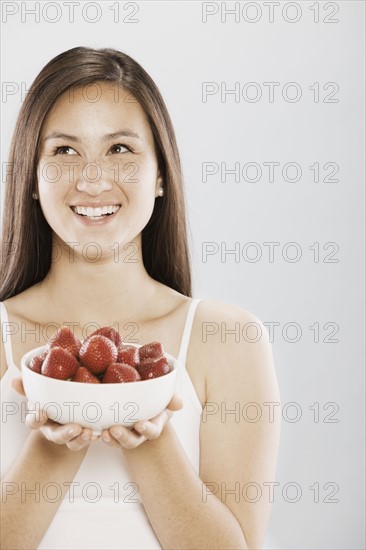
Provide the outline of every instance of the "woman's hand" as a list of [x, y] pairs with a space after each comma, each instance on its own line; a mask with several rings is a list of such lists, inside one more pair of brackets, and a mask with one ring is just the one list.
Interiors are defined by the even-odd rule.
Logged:
[[183, 405], [182, 399], [178, 395], [174, 394], [171, 400], [167, 406], [159, 415], [149, 420], [142, 420], [134, 424], [131, 429], [121, 425], [117, 425], [103, 431], [101, 435], [103, 441], [109, 445], [118, 448], [122, 447], [126, 449], [133, 449], [137, 447], [147, 440], [155, 439], [159, 437], [167, 423], [176, 411], [181, 409]]
[[[91, 441], [99, 439], [99, 436], [93, 436], [91, 429], [83, 427], [75, 423], [71, 423], [63, 425], [51, 420], [43, 410], [28, 401], [27, 404], [27, 412], [25, 422], [28, 427], [33, 430], [39, 429], [48, 440], [59, 445], [66, 445], [71, 451], [78, 451], [89, 445]], [[21, 395], [25, 395], [22, 378], [16, 378], [12, 380], [12, 388]]]

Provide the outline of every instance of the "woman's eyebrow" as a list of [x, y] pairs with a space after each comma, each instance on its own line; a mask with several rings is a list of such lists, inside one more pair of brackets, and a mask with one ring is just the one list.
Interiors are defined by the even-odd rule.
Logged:
[[[118, 138], [119, 137], [131, 137], [137, 139], [142, 139], [137, 133], [132, 131], [133, 130], [125, 129], [123, 130], [119, 130], [113, 133], [105, 134], [107, 135], [102, 136], [101, 140], [106, 141]], [[67, 134], [60, 132], [53, 132], [47, 136], [43, 140], [44, 142], [50, 139], [54, 139], [59, 138], [66, 139], [78, 143], [81, 141], [78, 137], [73, 135]]]
[[118, 138], [119, 137], [131, 137], [137, 139], [141, 139], [141, 138], [137, 133], [133, 131], [128, 129], [123, 129], [125, 130], [119, 130], [116, 132], [107, 134], [102, 137], [102, 141], [106, 141]]

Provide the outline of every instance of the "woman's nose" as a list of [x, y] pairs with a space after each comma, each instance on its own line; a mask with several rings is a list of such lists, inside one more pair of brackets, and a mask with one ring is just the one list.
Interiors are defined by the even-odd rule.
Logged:
[[85, 192], [89, 194], [96, 195], [108, 190], [112, 189], [113, 183], [109, 170], [104, 170], [100, 164], [96, 162], [89, 162], [84, 165], [77, 178], [76, 185], [77, 190]]

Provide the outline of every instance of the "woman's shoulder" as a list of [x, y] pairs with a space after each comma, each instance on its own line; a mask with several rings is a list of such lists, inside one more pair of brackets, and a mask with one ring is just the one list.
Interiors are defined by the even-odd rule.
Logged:
[[200, 370], [205, 372], [207, 391], [214, 385], [218, 388], [224, 388], [228, 383], [231, 388], [233, 381], [255, 384], [266, 372], [269, 378], [274, 374], [273, 356], [268, 331], [258, 316], [254, 313], [242, 307], [214, 300], [202, 299], [197, 310], [193, 327], [191, 344], [188, 359], [194, 362]]
[[36, 284], [17, 294], [3, 301], [4, 306], [10, 317], [25, 320], [29, 320], [33, 319], [35, 313], [45, 302], [42, 298], [39, 288], [39, 284]]
[[206, 324], [209, 331], [209, 324], [212, 323], [212, 332], [217, 333], [214, 326], [219, 327], [219, 332], [225, 329], [229, 330], [230, 326], [227, 323], [233, 323], [233, 327], [235, 331], [246, 331], [251, 327], [263, 327], [263, 323], [256, 314], [242, 307], [232, 304], [216, 300], [206, 299], [201, 299], [196, 315], [200, 322]]

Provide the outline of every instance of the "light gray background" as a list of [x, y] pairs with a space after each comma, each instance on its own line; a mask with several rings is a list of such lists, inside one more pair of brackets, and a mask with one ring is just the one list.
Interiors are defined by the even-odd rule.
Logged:
[[[60, 21], [49, 23], [57, 14], [55, 7], [49, 7], [38, 23], [25, 11], [34, 7], [34, 2], [9, 2], [19, 10], [2, 25], [2, 82], [28, 87], [41, 68], [54, 56], [74, 46], [111, 47], [124, 51], [139, 61], [157, 82], [174, 122], [184, 170], [193, 255], [195, 295], [237, 304], [255, 313], [263, 322], [279, 322], [274, 333], [273, 348], [282, 401], [283, 423], [276, 489], [266, 548], [291, 549], [364, 549], [364, 285], [364, 86], [365, 4], [361, 1], [280, 3], [269, 22], [269, 7], [262, 2], [240, 2], [240, 22], [228, 14], [226, 23], [221, 21], [221, 3], [210, 3], [220, 11], [202, 23], [202, 2], [138, 2], [137, 23], [122, 22], [134, 8], [120, 1], [120, 22], [113, 23], [112, 1], [100, 3], [101, 19], [95, 24], [82, 19], [83, 1], [75, 9], [75, 20], [70, 25], [66, 5], [58, 1]], [[232, 175], [223, 183], [219, 174], [202, 181], [202, 163], [235, 164], [259, 163], [264, 173], [258, 182], [236, 181]], [[227, 88], [255, 81], [261, 87], [262, 99], [255, 103], [227, 96], [226, 103], [216, 94], [202, 102], [202, 82], [227, 83]], [[2, 164], [6, 160], [12, 131], [22, 99], [20, 92], [2, 99]], [[219, 251], [240, 246], [239, 262], [232, 256], [211, 255], [202, 261], [202, 247], [205, 242], [217, 243]], [[280, 172], [287, 162], [299, 163], [303, 175], [297, 183], [285, 181]], [[285, 83], [296, 82], [303, 94], [298, 102], [285, 101], [281, 92]], [[295, 242], [302, 255], [297, 263], [285, 259], [281, 253], [288, 242]], [[322, 168], [328, 161], [338, 164], [337, 182], [322, 181], [330, 171]], [[333, 88], [322, 89], [330, 81], [339, 85], [334, 104], [323, 101]], [[248, 261], [255, 250], [242, 248], [254, 241], [263, 255], [256, 263]], [[264, 162], [281, 163], [270, 183]], [[268, 101], [268, 89], [263, 82], [279, 82], [273, 102]], [[330, 241], [340, 247], [330, 263], [324, 261], [333, 248], [323, 249]], [[278, 242], [272, 263], [265, 242]], [[319, 103], [314, 101], [314, 92], [308, 88], [317, 81], [320, 87]], [[320, 182], [314, 182], [314, 172], [308, 167], [320, 163]], [[92, 20], [98, 12], [90, 5], [85, 16]], [[319, 262], [314, 261], [313, 243], [319, 243]], [[310, 327], [319, 324], [319, 342], [315, 342], [314, 332]], [[314, 421], [314, 403], [319, 403], [319, 422]], [[243, 8], [248, 20], [263, 12], [255, 24], [243, 18]], [[297, 403], [298, 422], [291, 422], [297, 411], [288, 403]], [[319, 23], [314, 22], [315, 8], [319, 7]], [[319, 487], [319, 503], [314, 495], [315, 487]], [[301, 13], [298, 22], [286, 22]], [[326, 16], [339, 22], [324, 23]], [[328, 336], [337, 342], [324, 342]], [[287, 252], [293, 258], [294, 247]]]

